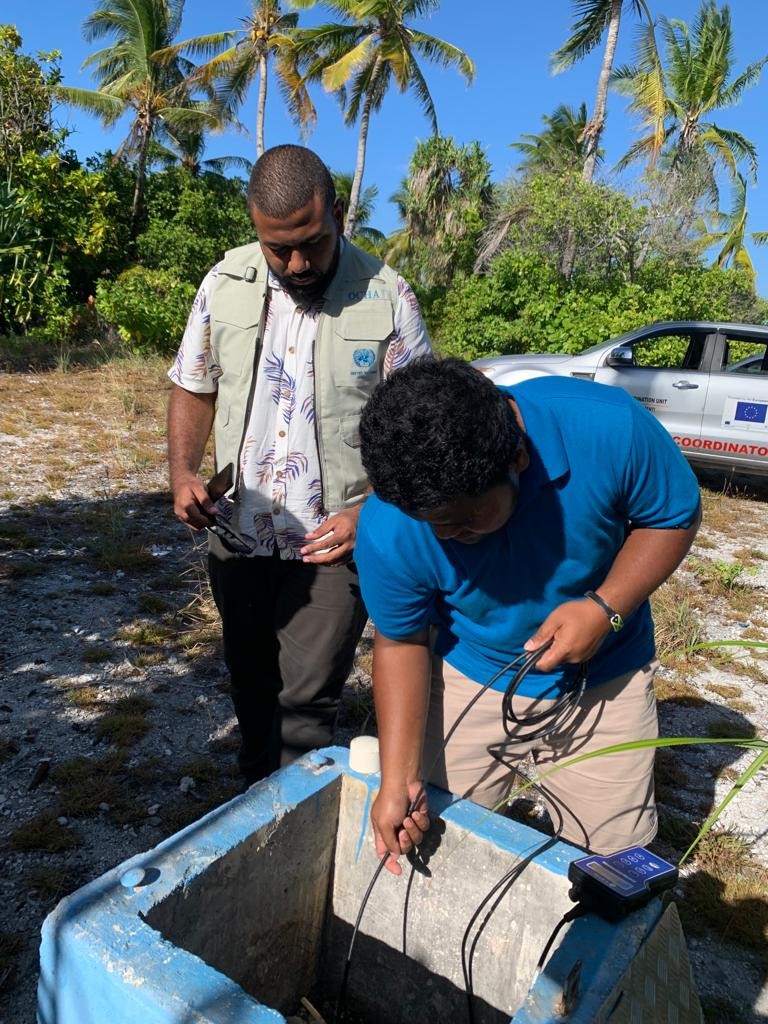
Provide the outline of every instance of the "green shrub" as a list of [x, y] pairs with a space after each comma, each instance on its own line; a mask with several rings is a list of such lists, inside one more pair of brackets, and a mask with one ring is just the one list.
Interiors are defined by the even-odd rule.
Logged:
[[222, 257], [227, 249], [254, 241], [255, 235], [247, 210], [244, 182], [237, 179], [227, 179], [215, 174], [205, 174], [196, 178], [184, 170], [170, 169], [150, 175], [147, 184], [146, 207], [146, 224], [136, 243], [136, 260], [146, 267], [170, 272], [185, 281], [199, 285], [205, 275]]
[[[700, 267], [676, 268], [665, 261], [649, 261], [638, 271], [634, 282], [626, 281], [619, 272], [604, 276], [580, 274], [566, 282], [554, 264], [541, 257], [508, 250], [493, 261], [487, 274], [464, 279], [431, 308], [430, 329], [441, 353], [471, 359], [500, 354], [549, 352], [576, 354], [588, 347], [649, 323], [670, 320], [705, 319], [763, 322], [766, 303], [752, 294], [750, 281], [742, 271]], [[675, 362], [674, 342], [664, 338], [648, 356], [659, 365]]]
[[135, 266], [121, 273], [114, 282], [103, 281], [98, 284], [96, 302], [100, 315], [115, 327], [122, 338], [139, 352], [171, 353], [177, 346], [182, 335], [196, 291], [194, 284], [178, 280], [171, 272]]

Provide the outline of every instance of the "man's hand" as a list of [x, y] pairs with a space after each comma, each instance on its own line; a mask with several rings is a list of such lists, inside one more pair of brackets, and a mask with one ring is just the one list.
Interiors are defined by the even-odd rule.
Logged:
[[554, 670], [558, 665], [566, 663], [581, 663], [591, 658], [598, 650], [602, 642], [611, 630], [610, 622], [604, 611], [593, 601], [585, 599], [567, 602], [554, 609], [524, 646], [527, 651], [535, 650], [551, 639], [553, 643], [549, 650], [542, 655], [536, 665], [537, 670], [545, 672]]
[[309, 543], [300, 549], [303, 562], [327, 565], [341, 564], [351, 559], [353, 553], [361, 504], [331, 516], [320, 526], [305, 535]]
[[182, 522], [196, 530], [203, 529], [212, 525], [212, 519], [216, 512], [216, 506], [210, 498], [206, 486], [200, 478], [191, 474], [180, 479], [176, 478], [173, 482], [174, 512]]
[[[419, 793], [422, 788], [421, 782], [417, 781], [397, 792], [391, 794], [382, 790], [372, 805], [371, 816], [374, 832], [376, 852], [379, 858], [387, 857], [385, 868], [395, 875], [400, 875], [402, 871], [398, 859], [401, 854], [406, 854], [421, 843], [431, 823], [428, 813], [426, 792]], [[410, 804], [418, 796], [418, 803], [410, 815], [407, 814]]]
[[197, 475], [214, 420], [216, 396], [213, 392], [201, 394], [190, 392], [174, 384], [171, 391], [168, 413], [168, 447], [170, 483], [174, 501], [174, 512], [182, 522], [198, 530], [211, 525], [211, 517], [215, 512], [215, 507], [203, 482]]

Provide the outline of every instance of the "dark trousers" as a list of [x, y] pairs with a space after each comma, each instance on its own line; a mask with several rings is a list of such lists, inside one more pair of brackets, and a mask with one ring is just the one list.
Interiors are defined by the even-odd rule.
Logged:
[[231, 677], [231, 692], [242, 738], [239, 766], [248, 783], [256, 781], [312, 749], [328, 745], [334, 731], [342, 687], [351, 670], [356, 648], [367, 618], [354, 563], [329, 568], [277, 557], [220, 558], [212, 553], [208, 555], [211, 589], [222, 620], [225, 661]]

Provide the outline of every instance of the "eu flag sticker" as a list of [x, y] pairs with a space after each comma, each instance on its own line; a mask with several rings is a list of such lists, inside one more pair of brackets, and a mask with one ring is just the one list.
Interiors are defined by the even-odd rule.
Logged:
[[737, 421], [758, 424], [758, 423], [765, 424], [768, 412], [768, 403], [736, 401], [736, 403], [733, 419]]

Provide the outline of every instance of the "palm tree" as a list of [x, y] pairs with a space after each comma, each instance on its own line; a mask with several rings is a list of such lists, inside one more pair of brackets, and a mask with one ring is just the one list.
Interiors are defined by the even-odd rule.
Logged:
[[409, 174], [392, 200], [399, 208], [404, 227], [390, 238], [389, 256], [403, 260], [417, 255], [420, 266], [412, 268], [426, 286], [447, 286], [462, 266], [473, 259], [477, 240], [484, 226], [491, 207], [493, 196], [488, 159], [478, 142], [463, 146], [459, 145], [450, 137], [434, 135], [417, 145], [410, 162]]
[[211, 57], [195, 71], [194, 81], [207, 85], [216, 84], [218, 101], [232, 117], [242, 102], [256, 77], [259, 83], [256, 123], [256, 147], [257, 159], [264, 151], [264, 126], [268, 79], [268, 64], [270, 57], [275, 57], [278, 82], [294, 119], [304, 132], [315, 122], [316, 115], [308, 93], [296, 73], [292, 59], [293, 51], [292, 33], [298, 23], [298, 14], [281, 11], [279, 0], [251, 0], [251, 14], [241, 20], [242, 28], [213, 33], [184, 41], [167, 48], [159, 56], [163, 59], [174, 58], [184, 51], [195, 57]]
[[[767, 58], [754, 62], [732, 81], [734, 57], [733, 37], [729, 8], [718, 9], [715, 0], [703, 0], [691, 33], [683, 21], [661, 19], [666, 55], [666, 67], [644, 47], [636, 64], [617, 69], [611, 80], [617, 89], [631, 97], [630, 110], [638, 114], [645, 133], [618, 163], [620, 168], [639, 158], [645, 158], [651, 167], [663, 148], [670, 166], [680, 166], [703, 158], [712, 170], [721, 163], [735, 180], [740, 162], [746, 161], [751, 178], [756, 181], [757, 155], [755, 145], [740, 132], [720, 127], [707, 116], [738, 102], [746, 88], [756, 83]], [[712, 173], [711, 191], [716, 192]]]
[[[586, 104], [582, 103], [578, 111], [567, 105], [560, 104], [552, 114], [543, 116], [544, 130], [538, 134], [523, 134], [520, 141], [510, 145], [525, 155], [519, 166], [521, 170], [531, 173], [556, 173], [573, 170], [578, 166], [583, 166], [587, 154], [588, 142], [585, 134], [587, 126], [587, 113]], [[600, 147], [596, 151], [596, 164], [602, 161], [604, 151]]]
[[130, 238], [135, 241], [142, 207], [149, 147], [154, 137], [165, 138], [169, 132], [218, 127], [222, 123], [209, 102], [194, 101], [186, 81], [194, 67], [180, 57], [170, 62], [161, 62], [154, 56], [157, 51], [170, 45], [180, 26], [184, 0], [99, 0], [96, 10], [84, 21], [83, 32], [87, 42], [110, 37], [109, 46], [90, 55], [83, 64], [83, 68], [92, 68], [99, 87], [95, 90], [60, 87], [59, 94], [63, 100], [99, 116], [105, 126], [113, 126], [125, 112], [130, 112], [132, 119], [128, 136], [121, 145], [116, 158], [129, 155], [135, 159], [135, 185], [130, 224]]
[[[375, 201], [378, 195], [378, 189], [376, 185], [371, 185], [364, 189], [360, 197], [355, 231], [354, 242], [371, 252], [377, 251], [384, 242], [386, 237], [384, 233], [368, 224], [373, 214]], [[337, 198], [341, 199], [346, 210], [349, 204], [353, 183], [353, 173], [331, 171]]]
[[167, 146], [155, 141], [151, 144], [148, 156], [149, 165], [158, 164], [166, 168], [179, 166], [187, 171], [193, 177], [198, 177], [202, 173], [208, 171], [223, 175], [228, 170], [242, 171], [248, 177], [252, 168], [252, 162], [245, 157], [232, 155], [203, 159], [206, 143], [205, 132], [186, 132], [170, 136], [171, 145]]
[[[295, 54], [305, 82], [322, 81], [323, 87], [339, 97], [347, 126], [359, 122], [357, 157], [344, 234], [350, 237], [354, 234], [364, 170], [368, 129], [371, 114], [379, 109], [393, 80], [401, 92], [413, 89], [436, 135], [437, 117], [432, 97], [417, 58], [421, 57], [446, 67], [455, 67], [471, 84], [475, 71], [474, 63], [463, 50], [409, 25], [410, 20], [438, 7], [440, 0], [322, 0], [324, 6], [345, 20], [298, 31], [294, 34]], [[295, 7], [312, 8], [318, 0], [292, 0]]]
[[653, 21], [645, 0], [575, 0], [574, 6], [577, 20], [572, 27], [573, 35], [552, 55], [552, 67], [555, 72], [563, 71], [581, 60], [599, 44], [605, 33], [606, 39], [598, 82], [593, 115], [584, 128], [583, 137], [587, 144], [583, 168], [583, 178], [587, 183], [592, 181], [597, 163], [599, 141], [605, 126], [608, 85], [613, 64], [624, 3], [628, 2], [631, 8], [639, 18], [646, 17], [649, 23]]
[[711, 223], [702, 222], [703, 233], [699, 241], [702, 251], [718, 246], [718, 251], [712, 264], [725, 268], [732, 266], [742, 269], [748, 274], [754, 288], [756, 273], [746, 244], [747, 236], [757, 245], [768, 245], [768, 231], [747, 232], [748, 213], [746, 200], [747, 182], [743, 175], [738, 174], [734, 182], [731, 208], [729, 212], [718, 212], [710, 215]]

